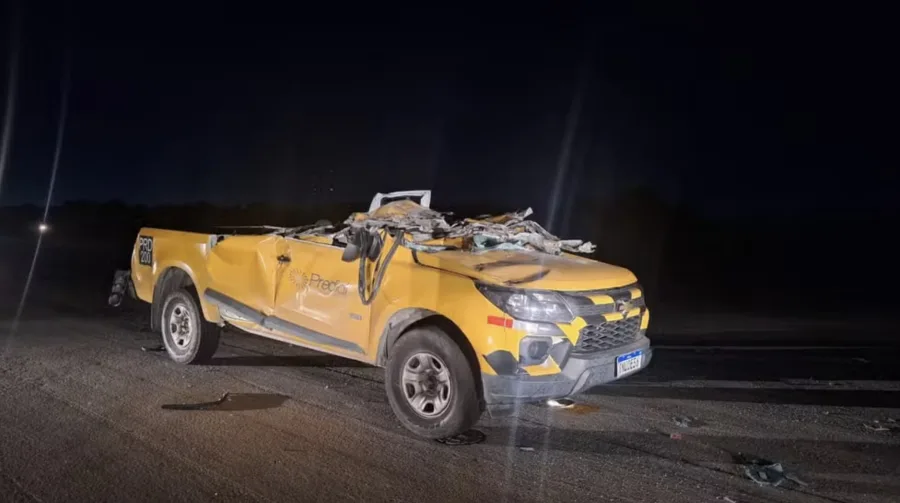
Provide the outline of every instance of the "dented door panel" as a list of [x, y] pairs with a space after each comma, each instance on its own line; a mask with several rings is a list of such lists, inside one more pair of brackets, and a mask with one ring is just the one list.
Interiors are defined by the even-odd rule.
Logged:
[[265, 235], [267, 236], [228, 236], [212, 248], [207, 263], [208, 270], [211, 278], [210, 288], [263, 313], [271, 314], [273, 310], [278, 280], [283, 264], [279, 262], [278, 257], [285, 255], [288, 246], [282, 236]]
[[346, 263], [341, 260], [342, 248], [313, 242], [286, 238], [290, 261], [278, 284], [275, 305], [275, 315], [287, 321], [334, 338], [353, 343], [364, 349], [368, 345], [369, 307], [362, 305], [357, 292], [359, 262]]

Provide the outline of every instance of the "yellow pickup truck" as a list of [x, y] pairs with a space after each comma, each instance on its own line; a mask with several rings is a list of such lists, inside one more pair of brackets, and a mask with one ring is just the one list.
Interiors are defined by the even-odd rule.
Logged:
[[109, 302], [116, 306], [127, 293], [150, 304], [152, 329], [160, 332], [167, 353], [176, 363], [201, 363], [215, 354], [221, 329], [227, 325], [250, 333], [383, 367], [388, 401], [400, 422], [415, 434], [430, 438], [444, 438], [468, 430], [487, 409], [492, 415], [506, 415], [518, 404], [567, 397], [646, 368], [653, 353], [645, 334], [650, 316], [636, 278], [629, 270], [578, 256], [593, 251], [593, 244], [559, 239], [528, 218], [530, 211], [458, 220], [430, 208], [431, 191], [406, 191], [376, 195], [368, 211], [353, 214], [339, 227], [326, 222], [296, 228], [261, 228], [256, 231], [202, 234], [150, 228], [140, 229], [131, 258], [131, 270], [117, 272]]

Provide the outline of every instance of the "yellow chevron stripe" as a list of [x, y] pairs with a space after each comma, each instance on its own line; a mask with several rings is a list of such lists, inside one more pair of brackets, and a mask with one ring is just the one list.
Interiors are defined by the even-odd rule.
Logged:
[[532, 376], [539, 376], [559, 373], [561, 370], [557, 363], [553, 360], [552, 356], [548, 358], [545, 362], [541, 364], [520, 367]]
[[596, 295], [588, 297], [595, 305], [600, 304], [611, 304], [615, 301], [611, 296], [607, 295]]

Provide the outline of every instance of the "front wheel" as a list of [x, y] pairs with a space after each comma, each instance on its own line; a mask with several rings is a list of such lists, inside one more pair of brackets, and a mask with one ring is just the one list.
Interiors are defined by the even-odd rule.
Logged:
[[206, 321], [203, 317], [198, 303], [193, 295], [188, 291], [182, 289], [173, 291], [166, 296], [163, 302], [161, 325], [162, 338], [168, 354], [172, 360], [182, 364], [201, 363], [211, 358], [217, 349], [221, 329], [214, 324]]
[[477, 392], [474, 370], [458, 345], [442, 331], [435, 327], [414, 328], [402, 336], [391, 350], [386, 370], [386, 389], [389, 402], [395, 414], [404, 426], [417, 435], [434, 439], [450, 437], [466, 431], [476, 423], [481, 415], [480, 401]]

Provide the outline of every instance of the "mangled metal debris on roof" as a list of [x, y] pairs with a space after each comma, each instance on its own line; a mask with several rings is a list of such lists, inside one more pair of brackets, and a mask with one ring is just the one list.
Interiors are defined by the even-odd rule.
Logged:
[[[461, 248], [476, 252], [499, 249], [516, 250], [534, 250], [556, 255], [562, 252], [591, 253], [596, 249], [592, 243], [579, 240], [563, 240], [546, 231], [539, 223], [527, 219], [532, 213], [532, 209], [493, 216], [484, 216], [465, 219], [449, 224], [446, 217], [451, 214], [437, 212], [408, 200], [403, 200], [389, 203], [369, 213], [354, 213], [344, 223], [352, 228], [381, 229], [392, 229], [401, 230], [411, 236], [406, 245], [424, 251], [434, 251], [450, 248]], [[460, 244], [447, 244], [455, 240]], [[440, 239], [444, 243], [436, 243]]]

